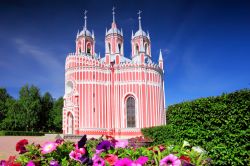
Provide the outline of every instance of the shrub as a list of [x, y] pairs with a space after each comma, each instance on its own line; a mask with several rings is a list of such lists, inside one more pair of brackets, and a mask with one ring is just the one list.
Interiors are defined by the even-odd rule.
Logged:
[[40, 132], [26, 131], [0, 131], [0, 136], [42, 136], [46, 133]]
[[200, 145], [207, 150], [209, 155], [215, 162], [216, 165], [248, 165], [250, 157], [248, 151], [250, 147], [249, 141], [250, 139], [250, 128], [249, 124], [250, 116], [250, 89], [246, 89], [227, 94], [222, 94], [221, 96], [215, 97], [202, 98], [192, 101], [169, 106], [167, 110], [167, 125], [163, 126], [148, 128], [142, 130], [143, 135], [154, 139], [156, 145], [168, 141], [178, 142], [186, 140], [195, 145]]

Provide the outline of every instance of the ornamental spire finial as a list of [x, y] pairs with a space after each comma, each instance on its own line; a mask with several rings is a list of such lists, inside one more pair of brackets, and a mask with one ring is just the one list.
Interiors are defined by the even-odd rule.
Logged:
[[84, 10], [84, 17], [85, 21], [84, 28], [86, 31], [87, 27], [87, 16], [86, 15], [88, 11], [86, 10]]
[[112, 11], [113, 17], [113, 23], [115, 23], [115, 9], [114, 5], [112, 9], [113, 13]]
[[140, 15], [142, 12], [140, 9], [137, 14], [139, 15], [138, 20], [139, 18], [139, 30], [143, 29], [141, 27], [141, 16]]
[[162, 52], [160, 48], [159, 59], [159, 61], [163, 61]]

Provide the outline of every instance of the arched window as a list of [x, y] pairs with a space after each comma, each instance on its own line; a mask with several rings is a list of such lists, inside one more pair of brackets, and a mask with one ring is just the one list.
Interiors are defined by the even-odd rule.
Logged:
[[132, 97], [128, 97], [126, 102], [127, 114], [127, 127], [136, 127], [135, 120], [135, 99]]
[[145, 52], [147, 56], [148, 54], [148, 44], [146, 42], [145, 47]]
[[67, 134], [73, 134], [73, 127], [74, 129], [73, 122], [73, 117], [72, 113], [69, 112], [67, 118], [67, 123], [68, 121], [67, 126]]
[[118, 46], [118, 50], [120, 54], [121, 52], [121, 44], [119, 42]]
[[89, 42], [87, 45], [87, 53], [90, 54], [91, 52], [91, 44]]
[[79, 48], [79, 53], [81, 53], [81, 48]]
[[111, 46], [109, 42], [108, 44], [108, 50], [110, 54], [111, 52]]
[[139, 47], [136, 43], [135, 50], [135, 55], [138, 55], [139, 53]]

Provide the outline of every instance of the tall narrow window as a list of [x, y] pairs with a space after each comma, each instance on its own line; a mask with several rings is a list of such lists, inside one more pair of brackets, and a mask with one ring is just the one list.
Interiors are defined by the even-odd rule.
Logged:
[[148, 54], [148, 44], [146, 42], [145, 47], [145, 52], [147, 56]]
[[136, 43], [135, 51], [135, 55], [138, 55], [139, 53], [139, 47]]
[[135, 122], [135, 99], [132, 97], [128, 97], [127, 102], [126, 100], [127, 115], [127, 127], [136, 127]]
[[119, 42], [118, 47], [119, 55], [121, 52], [121, 44]]
[[111, 46], [109, 42], [108, 44], [108, 50], [110, 54], [111, 52]]
[[91, 44], [89, 42], [87, 45], [87, 53], [90, 54], [91, 52]]

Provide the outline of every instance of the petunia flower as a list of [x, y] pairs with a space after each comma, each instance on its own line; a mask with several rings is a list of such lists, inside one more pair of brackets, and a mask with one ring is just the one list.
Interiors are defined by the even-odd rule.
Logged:
[[94, 161], [93, 159], [93, 166], [105, 166], [105, 162], [102, 158], [98, 157], [97, 158], [96, 157]]
[[78, 148], [83, 148], [86, 143], [87, 139], [87, 136], [85, 134], [80, 140], [80, 142], [79, 140], [77, 146], [78, 144]]
[[183, 149], [185, 147], [190, 147], [190, 146], [189, 142], [185, 141], [183, 141], [183, 146], [182, 144]]
[[27, 139], [23, 139], [21, 140], [18, 142], [17, 141], [16, 147], [16, 151], [20, 152], [18, 153], [20, 154], [22, 154], [28, 151], [26, 150], [25, 145], [29, 144], [28, 143], [28, 140]]
[[55, 143], [60, 144], [62, 144], [64, 141], [64, 139], [60, 138], [56, 140]]
[[106, 140], [105, 140], [101, 142], [97, 145], [96, 149], [98, 150], [102, 150], [102, 149], [106, 150], [106, 151], [110, 149], [111, 144], [110, 141]]
[[182, 160], [188, 163], [190, 163], [190, 157], [182, 155], [180, 158], [180, 160]]
[[115, 142], [115, 148], [125, 148], [128, 144], [128, 140], [119, 140]]
[[160, 161], [160, 166], [180, 166], [181, 165], [181, 161], [177, 158], [179, 157], [177, 157], [172, 154], [171, 154], [167, 156], [161, 160]]
[[41, 152], [42, 154], [46, 154], [51, 152], [55, 150], [56, 150], [56, 149], [58, 145], [57, 143], [53, 142], [46, 142], [42, 147], [42, 151]]
[[69, 153], [69, 156], [70, 158], [75, 160], [80, 161], [80, 159], [82, 156], [82, 154], [73, 150]]
[[148, 161], [148, 157], [142, 156], [140, 156], [135, 162], [136, 164], [143, 165]]
[[115, 164], [115, 166], [132, 166], [133, 162], [131, 159], [127, 158], [122, 158], [124, 159], [117, 160]]
[[26, 166], [35, 166], [35, 164], [31, 159], [27, 164]]
[[50, 162], [50, 166], [59, 166], [61, 165], [57, 163], [59, 162], [55, 160], [51, 160]]
[[114, 165], [118, 159], [118, 157], [117, 156], [112, 154], [109, 154], [104, 157], [105, 161], [109, 163], [110, 165]]
[[7, 164], [6, 160], [1, 160], [0, 162], [0, 166], [7, 166]]
[[199, 146], [195, 146], [191, 148], [193, 149], [191, 150], [193, 150], [198, 153], [201, 154], [202, 153], [206, 153], [206, 151], [200, 147]]

